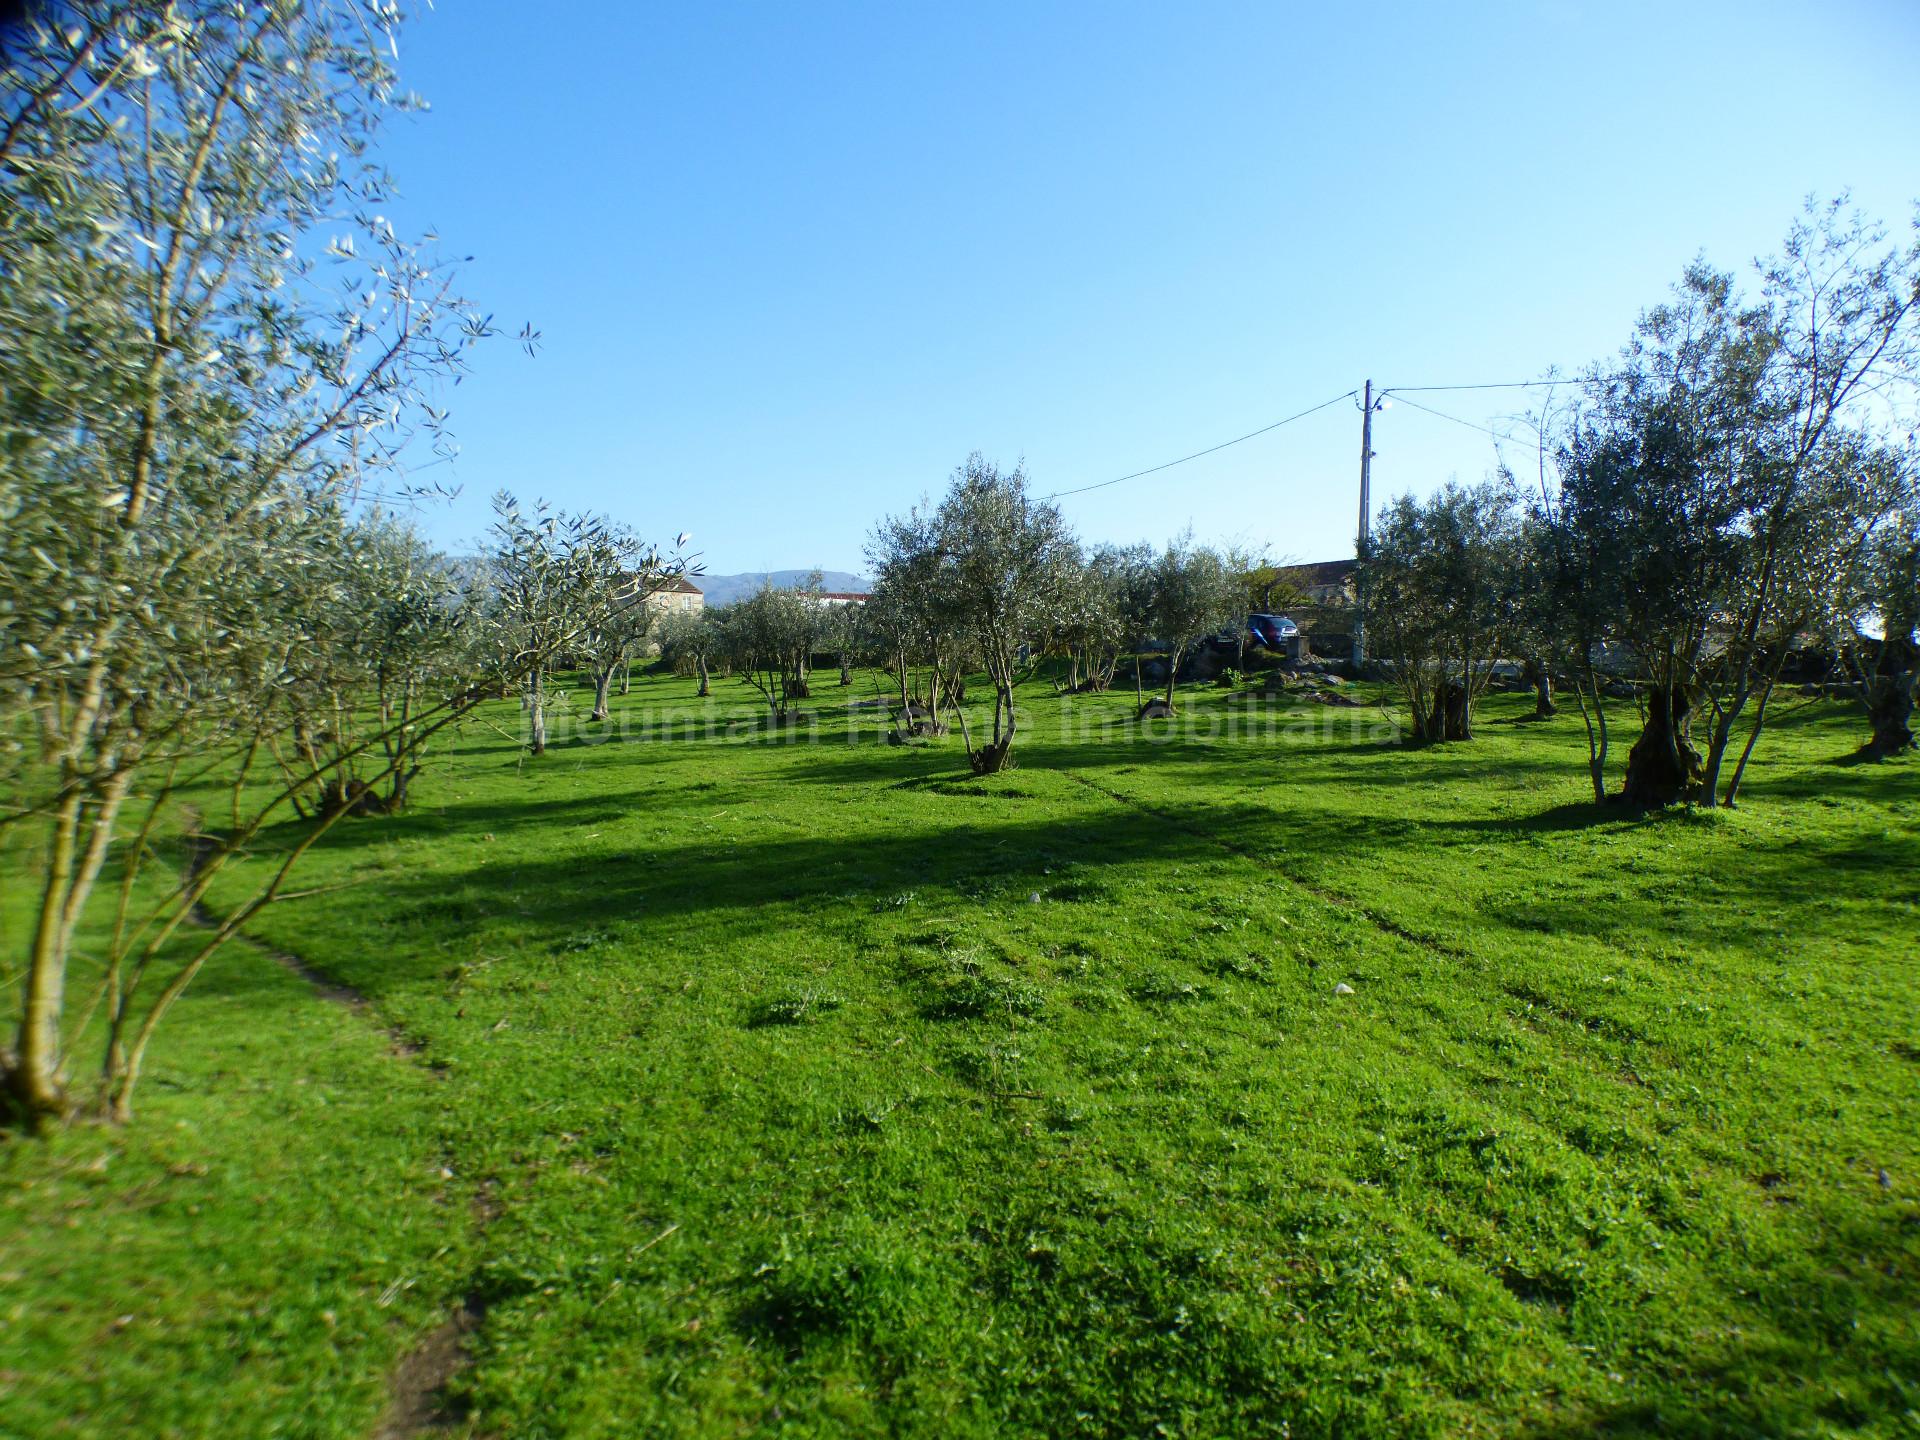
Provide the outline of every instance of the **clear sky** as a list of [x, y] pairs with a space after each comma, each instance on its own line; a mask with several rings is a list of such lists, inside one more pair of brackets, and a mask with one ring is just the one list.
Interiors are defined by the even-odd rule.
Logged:
[[[1920, 0], [1517, 0], [1513, 3], [1227, 4], [508, 4], [501, 0], [440, 0], [404, 33], [402, 75], [434, 108], [389, 130], [383, 149], [407, 198], [397, 212], [472, 257], [464, 288], [511, 331], [530, 320], [545, 336], [536, 360], [497, 340], [451, 397], [462, 498], [422, 517], [434, 538], [461, 549], [482, 531], [495, 487], [611, 514], [655, 540], [686, 530], [714, 573], [809, 566], [858, 570], [871, 522], [932, 492], [973, 448], [1008, 465], [1024, 456], [1040, 493], [1101, 482], [1232, 438], [1360, 385], [1438, 385], [1526, 379], [1607, 355], [1696, 252], [1733, 267], [1774, 246], [1805, 194], [1850, 188], [1867, 210], [1904, 227], [1920, 194]], [[1305, 560], [1352, 553], [1359, 440], [1358, 408], [1348, 403], [1172, 471], [1061, 501], [1086, 538], [1163, 540], [1183, 529]], [[1494, 459], [1490, 438], [1400, 404], [1376, 423], [1375, 497], [1483, 475]], [[1479, 425], [1522, 402], [1500, 391], [1412, 397]]]

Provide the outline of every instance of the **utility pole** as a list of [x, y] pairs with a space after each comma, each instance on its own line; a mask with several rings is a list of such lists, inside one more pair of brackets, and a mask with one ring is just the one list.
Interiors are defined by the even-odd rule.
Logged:
[[[1371, 380], [1367, 379], [1364, 389], [1356, 562], [1365, 561], [1370, 535], [1370, 464], [1373, 454], [1371, 439], [1371, 422], [1375, 407]], [[1352, 638], [1352, 660], [1357, 676], [1364, 659], [1365, 597], [1362, 573], [1356, 568], [1355, 581], [1355, 615]]]

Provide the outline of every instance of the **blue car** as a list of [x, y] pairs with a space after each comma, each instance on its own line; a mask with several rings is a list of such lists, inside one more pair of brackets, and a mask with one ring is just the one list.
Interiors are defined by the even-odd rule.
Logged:
[[1288, 616], [1271, 614], [1253, 614], [1248, 617], [1247, 625], [1249, 638], [1255, 644], [1275, 652], [1285, 650], [1287, 642], [1299, 634], [1298, 626]]

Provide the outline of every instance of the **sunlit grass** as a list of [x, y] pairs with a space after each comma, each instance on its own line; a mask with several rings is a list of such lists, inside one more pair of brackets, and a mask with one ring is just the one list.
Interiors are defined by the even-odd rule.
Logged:
[[737, 686], [708, 708], [685, 681], [644, 680], [600, 743], [577, 725], [538, 763], [519, 757], [506, 704], [423, 784], [415, 812], [355, 823], [302, 874], [320, 893], [269, 912], [256, 931], [372, 997], [378, 1017], [424, 1045], [413, 1058], [249, 949], [228, 952], [162, 1036], [138, 1127], [6, 1149], [0, 1229], [0, 1434], [368, 1434], [396, 1354], [462, 1296], [486, 1307], [458, 1392], [474, 1434], [1308, 1434], [1908, 1431], [1920, 1400], [1920, 1125], [1915, 910], [1920, 894], [1920, 765], [1836, 766], [1860, 728], [1839, 706], [1792, 709], [1764, 746], [1738, 813], [1637, 816], [1588, 805], [1578, 719], [1519, 724], [1519, 701], [1496, 699], [1472, 744], [1401, 751], [1377, 709], [1260, 712], [1193, 690], [1170, 738], [1130, 728], [1131, 694], [1068, 701], [1033, 692], [1013, 773], [971, 780], [957, 743], [898, 749], [826, 682], [795, 737], [775, 739]]

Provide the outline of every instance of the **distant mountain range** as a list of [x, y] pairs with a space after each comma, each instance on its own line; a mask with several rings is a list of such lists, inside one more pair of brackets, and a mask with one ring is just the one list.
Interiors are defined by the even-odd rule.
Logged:
[[[777, 588], [803, 586], [815, 572], [809, 569], [789, 569], [769, 572], [748, 572], [724, 575], [703, 574], [692, 578], [710, 606], [720, 606], [748, 596], [767, 584]], [[865, 592], [871, 583], [864, 577], [848, 572], [826, 570], [819, 572], [821, 589], [830, 592]], [[486, 558], [474, 555], [448, 556], [448, 564], [456, 578], [465, 581], [480, 575]]]
[[[693, 582], [704, 592], [706, 603], [711, 606], [725, 605], [753, 593], [765, 585], [782, 588], [804, 585], [814, 572], [805, 568], [768, 572], [749, 572], [726, 575], [705, 574], [695, 577]], [[847, 572], [819, 571], [821, 588], [826, 591], [859, 592], [868, 589], [868, 581], [863, 577]]]

